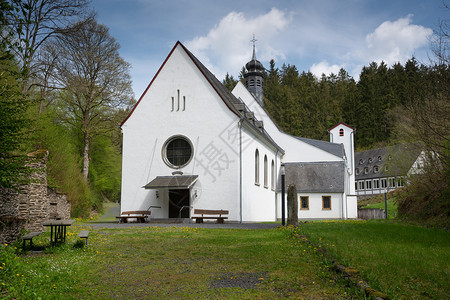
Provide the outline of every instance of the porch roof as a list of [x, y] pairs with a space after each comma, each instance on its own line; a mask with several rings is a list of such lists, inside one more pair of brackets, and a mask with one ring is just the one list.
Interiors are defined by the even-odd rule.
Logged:
[[146, 189], [172, 189], [189, 188], [195, 183], [198, 178], [198, 175], [178, 175], [174, 176], [158, 176], [143, 187]]

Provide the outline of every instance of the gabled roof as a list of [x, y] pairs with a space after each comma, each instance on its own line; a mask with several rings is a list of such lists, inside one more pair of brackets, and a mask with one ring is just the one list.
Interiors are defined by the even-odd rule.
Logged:
[[275, 142], [264, 129], [262, 122], [257, 120], [254, 115], [243, 102], [243, 101], [237, 98], [203, 65], [182, 43], [178, 41], [173, 48], [144, 92], [130, 113], [120, 126], [121, 128], [135, 110], [162, 69], [177, 47], [180, 46], [191, 59], [198, 69], [216, 92], [217, 94], [228, 108], [238, 117], [251, 127], [255, 133], [272, 145], [282, 153], [284, 154], [284, 150], [278, 145]]
[[329, 129], [328, 128], [328, 132], [340, 125], [343, 125], [353, 130], [354, 130], [356, 129], [352, 127], [342, 122], [338, 124]]
[[418, 144], [398, 144], [397, 145], [369, 150], [355, 153], [355, 179], [358, 180], [390, 176], [405, 176], [412, 166], [420, 154], [422, 152]]
[[[290, 185], [295, 185], [297, 192], [312, 193], [310, 192], [331, 193], [339, 193], [344, 192], [344, 180], [343, 180], [345, 169], [345, 165], [343, 161], [338, 162], [311, 162], [289, 163], [285, 163], [285, 184], [287, 188]], [[281, 184], [277, 186], [281, 188]]]
[[334, 155], [340, 157], [344, 157], [344, 148], [343, 144], [332, 143], [330, 142], [305, 138], [299, 137], [295, 137], [295, 138], [315, 147]]

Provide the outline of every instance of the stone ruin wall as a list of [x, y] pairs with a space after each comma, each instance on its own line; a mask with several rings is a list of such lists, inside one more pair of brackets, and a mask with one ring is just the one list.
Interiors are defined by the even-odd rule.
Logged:
[[19, 192], [13, 189], [0, 189], [0, 244], [10, 243], [16, 240], [25, 231], [35, 231], [42, 232], [47, 229], [41, 224], [46, 220], [51, 219], [70, 219], [70, 204], [66, 201], [66, 196], [58, 193], [52, 190], [47, 187], [47, 179], [46, 164], [48, 156], [48, 151], [42, 150], [29, 154], [30, 160], [29, 166], [35, 170], [30, 176], [31, 182], [21, 187]]

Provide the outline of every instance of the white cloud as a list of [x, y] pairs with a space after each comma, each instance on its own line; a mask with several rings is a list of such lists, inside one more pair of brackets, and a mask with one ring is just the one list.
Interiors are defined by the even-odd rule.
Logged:
[[405, 18], [401, 18], [393, 22], [389, 21], [384, 22], [371, 33], [366, 36], [366, 43], [367, 49], [364, 55], [368, 60], [380, 62], [383, 61], [390, 65], [397, 62], [404, 62], [412, 56], [415, 50], [427, 44], [429, 39], [433, 32], [432, 29], [417, 25], [411, 24], [412, 18], [411, 14]]
[[327, 61], [322, 61], [318, 63], [314, 63], [310, 68], [310, 72], [314, 74], [314, 75], [319, 78], [323, 75], [321, 74], [330, 75], [331, 73], [338, 74], [340, 69], [341, 69], [341, 66], [335, 64], [331, 65], [329, 65]]
[[252, 48], [250, 41], [254, 33], [257, 40], [257, 57], [259, 60], [280, 59], [284, 59], [285, 55], [281, 49], [274, 48], [272, 42], [282, 30], [286, 28], [291, 21], [291, 16], [273, 7], [268, 13], [252, 18], [247, 18], [242, 12], [231, 12], [219, 21], [220, 22], [210, 30], [206, 36], [198, 36], [191, 40], [184, 43], [190, 51], [194, 53], [197, 57], [203, 63], [220, 79], [225, 77], [226, 72], [233, 74], [237, 74], [247, 61], [251, 59]]

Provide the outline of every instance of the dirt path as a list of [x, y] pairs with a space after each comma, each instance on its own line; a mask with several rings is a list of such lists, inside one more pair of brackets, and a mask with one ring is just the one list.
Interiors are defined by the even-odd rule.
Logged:
[[108, 222], [117, 221], [115, 217], [120, 215], [120, 204], [118, 203], [104, 203], [104, 214], [97, 219], [96, 222], [102, 223], [104, 222]]

